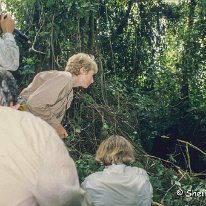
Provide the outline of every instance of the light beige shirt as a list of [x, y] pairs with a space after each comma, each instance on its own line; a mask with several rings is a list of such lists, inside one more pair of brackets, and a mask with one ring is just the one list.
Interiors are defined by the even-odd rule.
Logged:
[[54, 129], [41, 119], [27, 112], [22, 112], [6, 107], [0, 106], [0, 206], [65, 206], [87, 206], [92, 205], [85, 199], [84, 191], [80, 188], [76, 169], [73, 161], [69, 155], [66, 148]]
[[121, 165], [112, 165], [107, 167], [101, 172], [97, 172], [92, 174], [86, 178], [82, 185], [83, 189], [85, 189], [89, 196], [96, 206], [151, 206], [153, 190], [148, 177], [146, 171], [140, 168], [127, 166], [123, 164]]
[[19, 49], [15, 41], [14, 37], [12, 33], [5, 33], [4, 35], [3, 33], [3, 37], [4, 38], [0, 39], [0, 67], [5, 68], [3, 69], [14, 71], [18, 69], [19, 65]]
[[56, 129], [61, 125], [61, 122], [65, 113], [66, 109], [68, 109], [73, 99], [73, 93], [72, 74], [68, 72], [52, 70], [53, 71], [46, 71], [38, 73], [34, 78], [31, 84], [21, 92], [20, 96], [21, 96], [27, 100], [27, 105], [30, 112], [37, 116], [38, 116], [47, 122]]

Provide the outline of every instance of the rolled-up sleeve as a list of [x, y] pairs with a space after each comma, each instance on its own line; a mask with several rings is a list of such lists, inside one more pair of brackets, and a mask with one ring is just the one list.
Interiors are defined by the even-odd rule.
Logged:
[[9, 33], [5, 33], [3, 36], [3, 39], [0, 39], [0, 66], [8, 70], [14, 71], [18, 69], [19, 65], [19, 49], [15, 41], [13, 34]]

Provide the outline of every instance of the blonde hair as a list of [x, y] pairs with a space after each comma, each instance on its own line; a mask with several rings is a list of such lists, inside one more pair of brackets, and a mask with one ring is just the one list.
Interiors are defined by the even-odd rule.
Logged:
[[123, 164], [121, 163], [128, 164], [133, 163], [135, 159], [134, 156], [134, 149], [131, 143], [123, 137], [118, 135], [112, 135], [103, 141], [100, 145], [96, 153], [96, 158], [95, 156], [96, 161], [105, 164], [103, 165], [119, 164]]
[[79, 53], [74, 55], [69, 58], [66, 66], [65, 71], [67, 71], [75, 75], [79, 75], [80, 73], [80, 69], [83, 68], [88, 72], [92, 70], [92, 72], [93, 70], [96, 74], [98, 70], [97, 64], [94, 59], [94, 56], [86, 54], [87, 53]]

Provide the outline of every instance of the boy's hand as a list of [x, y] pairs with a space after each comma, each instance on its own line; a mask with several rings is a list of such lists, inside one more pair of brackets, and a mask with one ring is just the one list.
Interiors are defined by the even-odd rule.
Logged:
[[68, 135], [67, 131], [66, 131], [62, 125], [56, 129], [57, 132], [60, 137], [61, 139], [62, 137], [62, 139], [67, 137]]

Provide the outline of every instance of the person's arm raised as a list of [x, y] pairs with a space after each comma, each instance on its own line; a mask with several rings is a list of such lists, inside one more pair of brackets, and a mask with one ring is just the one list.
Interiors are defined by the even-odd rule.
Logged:
[[15, 26], [15, 22], [10, 15], [7, 14], [7, 18], [3, 18], [6, 16], [2, 14], [1, 17], [0, 23], [3, 33], [3, 39], [0, 39], [0, 66], [8, 70], [14, 71], [18, 69], [19, 65], [19, 49], [12, 33], [14, 30]]

